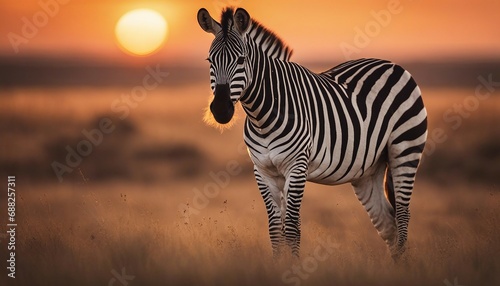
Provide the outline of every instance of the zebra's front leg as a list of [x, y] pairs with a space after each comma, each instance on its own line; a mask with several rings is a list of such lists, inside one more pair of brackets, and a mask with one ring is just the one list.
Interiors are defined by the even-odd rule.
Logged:
[[301, 234], [300, 227], [300, 209], [307, 175], [306, 174], [307, 170], [306, 166], [299, 165], [292, 170], [286, 179], [285, 188], [286, 205], [285, 226], [285, 239], [287, 244], [291, 249], [293, 257], [299, 257], [300, 245], [300, 238]]
[[283, 186], [279, 186], [279, 180], [264, 177], [255, 167], [254, 172], [258, 187], [265, 204], [268, 217], [269, 234], [273, 252], [273, 257], [276, 259], [280, 257], [281, 251], [284, 245], [284, 234], [283, 213], [280, 195]]

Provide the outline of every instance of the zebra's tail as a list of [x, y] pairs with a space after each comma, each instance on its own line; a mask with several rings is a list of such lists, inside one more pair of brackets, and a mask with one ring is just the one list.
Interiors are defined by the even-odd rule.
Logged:
[[391, 170], [388, 164], [386, 171], [385, 178], [385, 195], [393, 208], [394, 212], [396, 208], [395, 205], [395, 197], [393, 180]]

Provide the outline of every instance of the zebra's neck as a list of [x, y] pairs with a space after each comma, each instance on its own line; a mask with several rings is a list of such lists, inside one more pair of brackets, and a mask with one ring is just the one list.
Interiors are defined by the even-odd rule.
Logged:
[[267, 130], [270, 123], [283, 116], [283, 104], [280, 105], [281, 96], [286, 92], [280, 92], [283, 88], [282, 81], [273, 83], [272, 73], [275, 72], [277, 61], [287, 66], [293, 51], [277, 36], [259, 23], [254, 21], [252, 27], [247, 35], [247, 42], [250, 60], [252, 68], [251, 83], [245, 93], [240, 99], [248, 118], [254, 127], [264, 133], [272, 130]]
[[245, 111], [248, 119], [256, 133], [265, 135], [271, 133], [285, 121], [290, 119], [289, 113], [295, 113], [292, 106], [288, 103], [299, 99], [295, 98], [291, 98], [292, 94], [288, 90], [288, 85], [285, 79], [289, 76], [289, 68], [293, 63], [270, 58], [261, 50], [250, 56], [253, 68], [252, 75], [252, 83], [240, 100]]

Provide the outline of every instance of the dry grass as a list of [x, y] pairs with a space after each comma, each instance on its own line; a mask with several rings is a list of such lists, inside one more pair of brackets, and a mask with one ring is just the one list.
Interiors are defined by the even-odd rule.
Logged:
[[282, 275], [295, 263], [304, 263], [319, 245], [318, 239], [330, 240], [340, 246], [324, 261], [319, 261], [316, 269], [299, 283], [306, 285], [444, 285], [443, 280], [457, 277], [461, 285], [497, 285], [500, 281], [498, 256], [500, 249], [497, 239], [500, 235], [500, 198], [497, 190], [477, 189], [473, 191], [455, 185], [455, 192], [443, 192], [434, 185], [418, 184], [412, 204], [413, 217], [410, 227], [410, 243], [406, 262], [399, 265], [393, 264], [382, 241], [377, 235], [364, 211], [348, 186], [331, 188], [309, 184], [302, 211], [303, 223], [302, 261], [272, 261], [266, 226], [265, 210], [252, 180], [235, 179], [197, 215], [192, 215], [187, 225], [177, 205], [191, 199], [190, 184], [171, 185], [168, 192], [161, 185], [145, 188], [141, 185], [120, 184], [40, 186], [37, 191], [23, 190], [18, 208], [18, 256], [17, 285], [106, 285], [113, 276], [111, 270], [121, 271], [124, 266], [127, 274], [135, 276], [129, 285], [283, 285]]
[[[252, 176], [248, 159], [237, 147], [241, 142], [241, 120], [230, 130], [223, 133], [205, 126], [201, 119], [208, 95], [206, 85], [189, 87], [175, 87], [156, 90], [123, 121], [119, 121], [110, 109], [111, 102], [127, 90], [114, 89], [46, 90], [8, 90], [2, 99], [0, 129], [10, 140], [0, 142], [2, 160], [1, 171], [9, 173], [14, 169], [18, 177], [18, 265], [16, 281], [6, 280], [5, 269], [1, 272], [0, 285], [50, 285], [107, 285], [113, 277], [112, 270], [135, 276], [128, 285], [296, 285], [281, 279], [293, 265], [303, 264], [315, 270], [301, 274], [300, 285], [445, 285], [446, 278], [452, 285], [456, 276], [460, 285], [500, 285], [500, 243], [500, 192], [498, 179], [481, 180], [479, 184], [467, 182], [471, 171], [467, 168], [449, 170], [436, 164], [461, 158], [492, 171], [496, 165], [474, 153], [464, 153], [464, 147], [494, 145], [499, 140], [495, 132], [483, 132], [476, 125], [498, 122], [497, 109], [500, 100], [492, 98], [466, 121], [461, 129], [452, 132], [442, 119], [443, 111], [469, 95], [469, 91], [432, 91], [424, 93], [430, 116], [430, 127], [443, 127], [451, 138], [424, 162], [412, 200], [409, 247], [406, 262], [394, 266], [387, 250], [349, 186], [328, 187], [308, 184], [302, 210], [302, 260], [273, 262], [267, 232], [267, 220], [263, 204]], [[97, 118], [109, 115], [126, 126], [112, 134], [79, 166], [88, 183], [75, 171], [59, 185], [50, 167], [66, 144], [73, 146], [82, 139], [81, 129], [92, 127]], [[194, 188], [201, 189], [214, 180], [207, 173], [225, 171], [226, 163], [235, 159], [242, 168], [240, 175], [231, 177], [230, 183], [186, 224], [179, 205], [188, 202], [193, 208]], [[314, 267], [308, 264], [320, 244], [318, 240], [330, 240], [340, 246]], [[198, 171], [179, 176], [179, 169]], [[3, 241], [0, 257], [7, 257]], [[5, 193], [1, 192], [0, 202], [5, 202]], [[470, 161], [480, 157], [484, 162]]]

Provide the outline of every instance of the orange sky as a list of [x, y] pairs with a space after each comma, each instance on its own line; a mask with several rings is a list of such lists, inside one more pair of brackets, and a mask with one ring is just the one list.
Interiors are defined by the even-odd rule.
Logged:
[[[445, 57], [500, 57], [500, 0], [467, 1], [453, 0], [371, 0], [359, 1], [351, 0], [321, 1], [287, 0], [280, 1], [220, 0], [203, 1], [171, 0], [154, 1], [120, 0], [28, 0], [19, 1], [0, 0], [0, 14], [2, 18], [0, 28], [0, 54], [9, 56], [38, 55], [64, 55], [75, 57], [115, 58], [121, 60], [133, 60], [132, 56], [124, 54], [117, 46], [114, 34], [114, 26], [121, 15], [134, 8], [151, 8], [160, 12], [169, 22], [169, 38], [165, 46], [149, 58], [180, 63], [198, 62], [206, 57], [212, 37], [201, 30], [196, 21], [197, 10], [201, 7], [207, 8], [213, 16], [219, 16], [221, 8], [227, 4], [244, 7], [255, 18], [282, 37], [294, 50], [293, 60], [305, 61], [326, 59], [330, 62], [345, 58], [341, 47], [356, 47], [355, 38], [359, 32], [371, 27], [372, 35], [368, 39], [351, 57], [377, 57], [400, 60], [408, 60]], [[43, 11], [39, 3], [68, 3], [58, 5], [58, 11], [48, 18], [46, 25], [39, 28], [32, 38], [18, 46], [19, 50], [16, 54], [6, 35], [13, 33], [22, 36], [23, 16], [33, 22], [33, 16]], [[388, 11], [392, 18], [387, 23], [375, 23], [373, 13], [382, 10]]]

